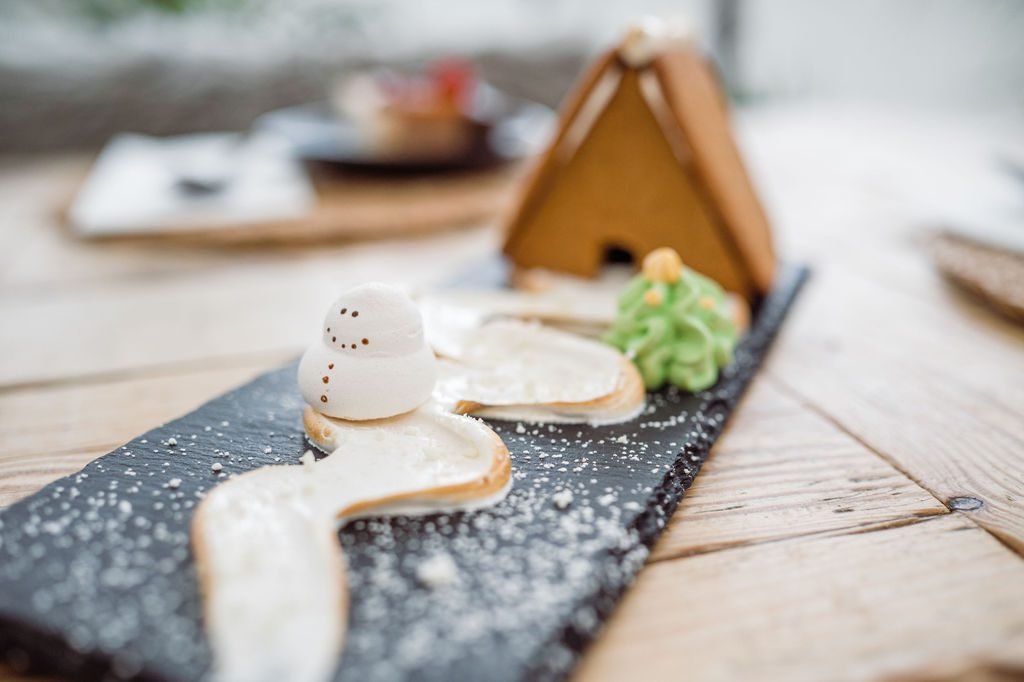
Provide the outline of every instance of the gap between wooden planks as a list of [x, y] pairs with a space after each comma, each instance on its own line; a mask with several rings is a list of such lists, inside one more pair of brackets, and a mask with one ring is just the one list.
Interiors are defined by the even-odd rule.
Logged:
[[725, 549], [809, 535], [863, 532], [948, 513], [947, 508], [889, 464], [843, 432], [778, 389], [771, 381], [763, 377], [755, 380], [736, 413], [651, 555], [652, 562]]
[[1024, 335], [1017, 330], [1003, 330], [1003, 334], [982, 334], [961, 318], [954, 306], [938, 306], [921, 295], [905, 295], [835, 265], [817, 274], [815, 284], [805, 292], [768, 362], [765, 371], [788, 390], [882, 456], [945, 503], [973, 508], [964, 512], [1017, 551], [1024, 552], [1024, 384]]
[[261, 372], [283, 363], [286, 357], [254, 359], [240, 366], [181, 369], [179, 374], [134, 376], [103, 382], [39, 387], [0, 393], [0, 454], [0, 505], [6, 506], [57, 478], [74, 472], [93, 459], [157, 425], [184, 414], [209, 399], [245, 382]]

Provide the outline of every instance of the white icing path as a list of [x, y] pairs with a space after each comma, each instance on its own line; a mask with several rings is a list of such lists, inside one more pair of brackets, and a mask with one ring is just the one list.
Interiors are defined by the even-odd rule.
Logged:
[[493, 503], [506, 495], [509, 476], [508, 451], [490, 428], [476, 420], [444, 413], [429, 405], [404, 416], [382, 421], [356, 423], [332, 421], [329, 433], [314, 434], [319, 444], [333, 450], [327, 458], [311, 463], [308, 451], [301, 466], [270, 466], [251, 471], [215, 488], [198, 508], [194, 523], [193, 537], [205, 598], [206, 625], [215, 655], [214, 678], [223, 682], [317, 682], [330, 678], [338, 662], [344, 638], [347, 598], [341, 549], [337, 539], [337, 527], [348, 519], [373, 514], [441, 511]]

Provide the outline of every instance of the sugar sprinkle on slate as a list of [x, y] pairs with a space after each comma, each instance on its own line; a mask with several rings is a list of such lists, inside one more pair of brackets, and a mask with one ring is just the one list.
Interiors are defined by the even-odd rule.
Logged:
[[434, 589], [445, 587], [455, 584], [458, 580], [458, 568], [449, 554], [439, 553], [425, 560], [419, 564], [416, 570], [417, 579], [422, 585]]

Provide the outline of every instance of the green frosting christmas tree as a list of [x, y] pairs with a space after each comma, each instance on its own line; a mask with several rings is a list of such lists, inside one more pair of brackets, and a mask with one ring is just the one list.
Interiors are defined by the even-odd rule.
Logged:
[[685, 267], [675, 250], [664, 248], [651, 252], [644, 260], [642, 272], [631, 280], [620, 297], [616, 319], [604, 338], [633, 361], [639, 370], [648, 389], [656, 389], [669, 382], [685, 390], [696, 392], [712, 386], [717, 380], [720, 368], [730, 363], [738, 335], [726, 294], [716, 282]]

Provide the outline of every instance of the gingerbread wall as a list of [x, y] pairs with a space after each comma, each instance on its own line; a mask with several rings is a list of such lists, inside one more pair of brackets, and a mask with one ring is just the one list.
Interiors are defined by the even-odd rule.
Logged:
[[583, 276], [598, 274], [607, 248], [626, 248], [638, 262], [648, 251], [669, 245], [680, 253], [688, 265], [720, 282], [727, 289], [753, 297], [757, 292], [704, 187], [684, 149], [679, 149], [682, 136], [672, 144], [641, 91], [641, 74], [652, 72], [615, 67], [622, 76], [619, 86], [577, 149], [570, 149], [564, 135], [546, 168], [542, 168], [510, 233], [505, 250], [520, 267], [545, 267]]

